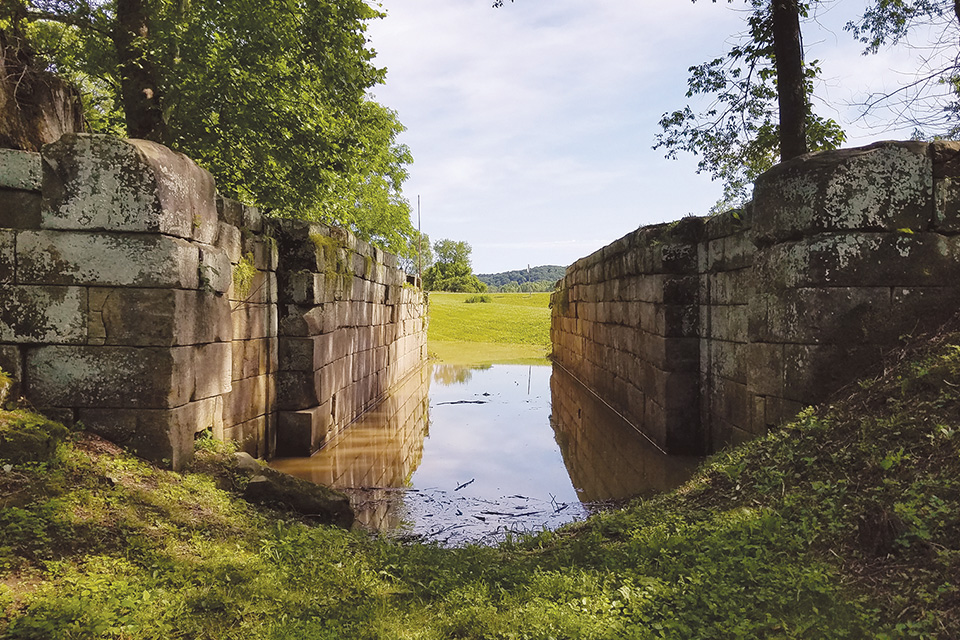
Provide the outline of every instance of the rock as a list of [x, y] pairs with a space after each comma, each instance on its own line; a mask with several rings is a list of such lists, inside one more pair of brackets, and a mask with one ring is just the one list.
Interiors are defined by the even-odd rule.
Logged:
[[27, 462], [41, 462], [49, 460], [56, 451], [58, 446], [67, 436], [69, 432], [62, 424], [49, 420], [42, 415], [21, 411], [14, 412], [0, 412], [0, 459], [15, 464]]
[[347, 496], [341, 493], [324, 486], [308, 482], [262, 466], [259, 474], [251, 478], [243, 494], [244, 499], [251, 502], [289, 510], [324, 524], [332, 524], [345, 528], [351, 528], [355, 517]]
[[234, 454], [236, 461], [238, 470], [248, 474], [259, 474], [264, 468], [255, 458], [248, 453], [244, 452], [238, 452]]

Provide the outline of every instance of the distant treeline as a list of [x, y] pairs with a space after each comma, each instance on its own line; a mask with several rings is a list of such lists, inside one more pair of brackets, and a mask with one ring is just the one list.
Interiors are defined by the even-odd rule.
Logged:
[[566, 267], [554, 265], [545, 265], [524, 269], [492, 274], [477, 274], [478, 279], [486, 284], [491, 291], [500, 292], [523, 291], [549, 291], [553, 289], [555, 282], [563, 277]]

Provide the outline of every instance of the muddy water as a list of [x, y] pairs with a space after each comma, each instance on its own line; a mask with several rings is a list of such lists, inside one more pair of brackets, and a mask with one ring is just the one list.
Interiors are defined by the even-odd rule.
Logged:
[[609, 501], [670, 489], [687, 478], [697, 460], [665, 456], [562, 369], [547, 366], [505, 365], [474, 367], [434, 364], [409, 377], [379, 405], [328, 442], [323, 449], [310, 458], [280, 459], [271, 463], [275, 468], [348, 492], [363, 526], [397, 535], [412, 535], [449, 545], [500, 540], [506, 532], [553, 528], [586, 516]]

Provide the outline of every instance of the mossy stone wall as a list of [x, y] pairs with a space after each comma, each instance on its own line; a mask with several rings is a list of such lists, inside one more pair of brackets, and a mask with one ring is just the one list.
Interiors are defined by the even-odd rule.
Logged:
[[[426, 311], [419, 290], [402, 291], [403, 277], [394, 258], [359, 241], [346, 230], [266, 218], [255, 208], [217, 196], [212, 177], [186, 157], [153, 142], [71, 133], [37, 153], [0, 151], [0, 367], [14, 378], [14, 392], [55, 418], [68, 423], [77, 421], [149, 458], [180, 468], [192, 455], [194, 434], [207, 429], [258, 456], [312, 453], [329, 433], [351, 421], [426, 357], [423, 325], [403, 321]], [[334, 246], [339, 268], [329, 274], [325, 263], [328, 246]], [[308, 366], [291, 354], [301, 354], [307, 342], [315, 348]]]
[[880, 366], [884, 353], [897, 346], [902, 336], [938, 326], [960, 310], [960, 147], [957, 143], [884, 142], [861, 148], [812, 154], [778, 165], [756, 181], [753, 201], [742, 210], [708, 218], [686, 218], [676, 223], [639, 229], [570, 266], [554, 297], [552, 331], [554, 360], [605, 399], [661, 447], [672, 453], [703, 453], [755, 437], [794, 415], [803, 406], [824, 401], [846, 384]]

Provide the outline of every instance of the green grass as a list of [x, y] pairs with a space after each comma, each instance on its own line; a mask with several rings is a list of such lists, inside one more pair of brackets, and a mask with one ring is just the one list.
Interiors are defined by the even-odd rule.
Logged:
[[[290, 515], [249, 505], [237, 497], [243, 481], [231, 472], [229, 449], [207, 441], [198, 449], [198, 463], [189, 473], [164, 472], [88, 435], [74, 433], [53, 449], [36, 449], [32, 459], [0, 464], [0, 638], [234, 638], [247, 640], [293, 638], [386, 639], [497, 638], [705, 638], [958, 638], [960, 627], [960, 333], [925, 344], [883, 378], [865, 381], [851, 395], [742, 447], [716, 455], [682, 488], [558, 531], [511, 539], [497, 548], [442, 549], [435, 546], [389, 542], [325, 526], [311, 526]], [[21, 414], [0, 414], [0, 422], [40, 423]]]
[[430, 323], [428, 333], [428, 347], [432, 355], [446, 363], [478, 364], [543, 362], [550, 349], [550, 314], [548, 293], [485, 294], [491, 301], [471, 304], [468, 300], [477, 295], [434, 292], [430, 294]]

